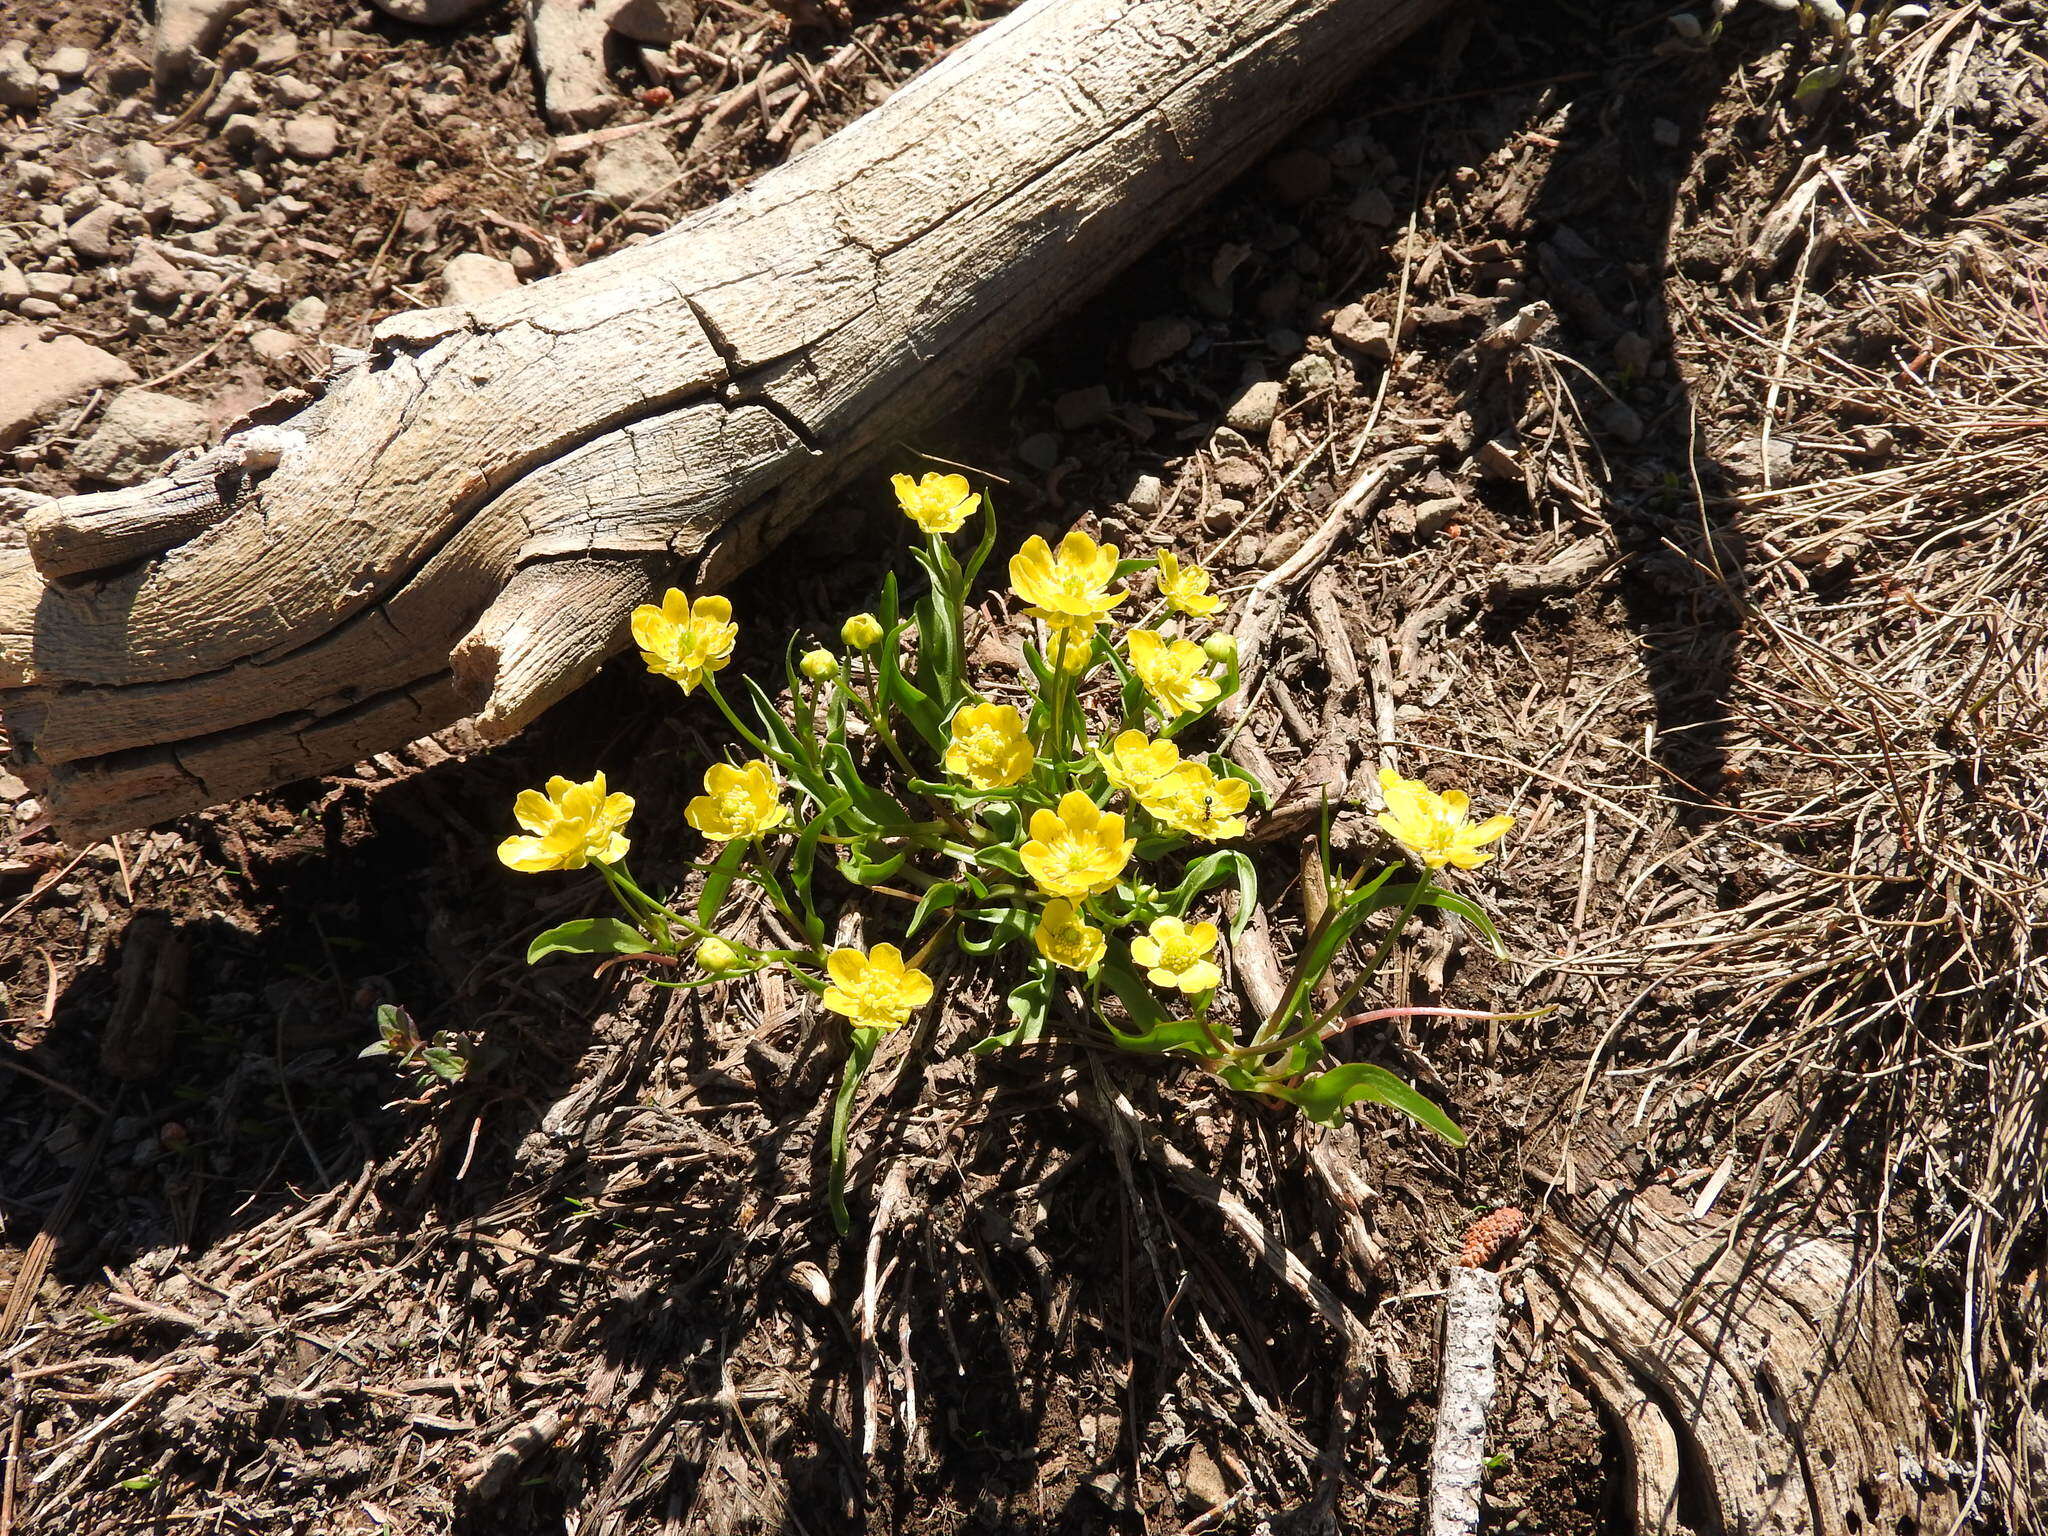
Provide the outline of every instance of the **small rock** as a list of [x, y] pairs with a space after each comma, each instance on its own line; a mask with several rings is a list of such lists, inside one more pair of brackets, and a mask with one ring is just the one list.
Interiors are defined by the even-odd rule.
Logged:
[[1666, 148], [1678, 148], [1682, 141], [1682, 131], [1676, 122], [1660, 117], [1653, 120], [1651, 126], [1652, 139], [1658, 146]]
[[251, 349], [262, 360], [272, 362], [281, 361], [295, 353], [302, 344], [301, 339], [287, 331], [270, 328], [263, 328], [255, 331], [249, 338]]
[[221, 128], [221, 138], [232, 153], [249, 158], [262, 151], [277, 152], [280, 142], [278, 126], [272, 118], [239, 112], [228, 118]]
[[1224, 534], [1235, 528], [1238, 522], [1246, 513], [1246, 504], [1234, 498], [1218, 498], [1208, 509], [1202, 518], [1202, 525], [1205, 531], [1211, 534]]
[[1264, 474], [1252, 460], [1241, 458], [1225, 458], [1217, 462], [1213, 471], [1216, 484], [1226, 491], [1243, 493], [1257, 491], [1264, 484]]
[[273, 90], [278, 99], [286, 105], [295, 108], [307, 106], [322, 98], [327, 93], [318, 85], [294, 76], [281, 76], [273, 81]]
[[427, 26], [452, 26], [466, 20], [490, 4], [492, 0], [372, 0], [380, 11], [408, 25]]
[[1044, 432], [1026, 437], [1017, 447], [1017, 457], [1026, 465], [1041, 472], [1049, 472], [1058, 464], [1060, 457], [1060, 439], [1056, 433]]
[[466, 252], [451, 258], [443, 268], [440, 285], [447, 304], [465, 306], [479, 304], [500, 294], [514, 290], [519, 286], [519, 276], [511, 264], [479, 252]]
[[103, 103], [98, 93], [88, 86], [80, 86], [72, 90], [64, 92], [50, 105], [49, 116], [53, 121], [73, 121], [98, 114], [103, 110]]
[[170, 303], [187, 291], [188, 283], [185, 274], [164, 256], [155, 245], [144, 242], [122, 273], [122, 281], [126, 287], [147, 302], [161, 305]]
[[1156, 366], [1180, 354], [1192, 343], [1195, 334], [1193, 325], [1183, 317], [1165, 316], [1142, 321], [1133, 330], [1127, 345], [1126, 360], [1134, 370], [1142, 371]]
[[1224, 413], [1223, 420], [1249, 437], [1260, 435], [1273, 425], [1273, 418], [1280, 414], [1280, 386], [1270, 381], [1247, 386], [1244, 392], [1230, 403], [1230, 409]]
[[266, 103], [258, 77], [248, 70], [235, 70], [229, 75], [205, 110], [204, 117], [210, 123], [220, 123], [231, 116], [256, 114], [262, 111]]
[[124, 391], [112, 401], [97, 429], [72, 459], [75, 468], [86, 477], [127, 486], [143, 479], [172, 452], [204, 443], [212, 426], [204, 407], [167, 394], [136, 389]]
[[186, 185], [174, 190], [166, 201], [165, 209], [171, 223], [183, 229], [194, 230], [207, 228], [219, 222], [223, 212], [217, 202], [195, 185]]
[[43, 342], [33, 326], [0, 327], [0, 448], [18, 442], [42, 414], [88, 397], [94, 390], [134, 382], [135, 373], [126, 362], [73, 336], [59, 335]]
[[1382, 519], [1390, 531], [1418, 539], [1433, 537], [1458, 518], [1466, 506], [1461, 498], [1453, 496], [1426, 500], [1412, 505], [1400, 502], [1391, 503], [1382, 511]]
[[1490, 478], [1520, 481], [1523, 477], [1519, 441], [1510, 433], [1504, 433], [1480, 445], [1476, 454], [1477, 465], [1482, 474]]
[[41, 73], [28, 61], [25, 45], [17, 40], [0, 44], [0, 108], [16, 111], [34, 110], [42, 98]]
[[138, 185], [168, 165], [168, 159], [162, 148], [143, 140], [136, 140], [124, 146], [119, 153], [118, 160], [123, 178]]
[[121, 228], [129, 218], [128, 211], [119, 204], [109, 201], [100, 204], [84, 213], [66, 229], [64, 238], [78, 256], [89, 261], [101, 262], [111, 260], [116, 253], [115, 244]]
[[294, 302], [284, 314], [284, 327], [302, 337], [317, 338], [326, 325], [329, 311], [327, 303], [316, 295], [307, 295]]
[[1157, 513], [1163, 504], [1164, 490], [1162, 482], [1155, 476], [1146, 475], [1138, 477], [1124, 499], [1134, 514], [1148, 517]]
[[1267, 162], [1264, 171], [1267, 183], [1279, 200], [1288, 204], [1302, 204], [1326, 194], [1332, 185], [1333, 171], [1329, 160], [1321, 154], [1307, 149], [1295, 149], [1276, 156]]
[[31, 271], [25, 275], [30, 293], [38, 297], [56, 298], [72, 292], [75, 278], [69, 273], [53, 271]]
[[32, 296], [18, 301], [15, 309], [23, 318], [40, 321], [53, 320], [62, 317], [63, 307], [57, 301], [39, 296]]
[[74, 45], [56, 48], [45, 60], [42, 68], [62, 81], [74, 81], [83, 78], [91, 67], [91, 56], [86, 49]]
[[1642, 377], [1647, 371], [1655, 355], [1654, 345], [1648, 338], [1634, 331], [1624, 331], [1614, 340], [1611, 351], [1615, 367], [1631, 377]]
[[1330, 360], [1319, 353], [1308, 353], [1298, 358], [1289, 368], [1288, 383], [1296, 393], [1304, 395], [1331, 389], [1336, 385], [1335, 369]]
[[1396, 212], [1390, 199], [1383, 189], [1376, 185], [1361, 189], [1346, 208], [1346, 216], [1353, 221], [1382, 228], [1392, 227], [1396, 218]]
[[339, 151], [341, 124], [335, 118], [322, 114], [305, 114], [287, 120], [281, 131], [281, 147], [286, 155], [301, 161], [317, 161], [329, 158]]
[[697, 8], [693, 0], [625, 0], [624, 4], [618, 5], [609, 19], [609, 27], [620, 35], [647, 46], [663, 47], [688, 34], [696, 19]]
[[0, 258], [0, 304], [12, 303], [28, 297], [31, 292], [26, 276], [18, 267], [4, 258]]
[[1202, 1447], [1198, 1445], [1191, 1449], [1183, 1477], [1183, 1490], [1190, 1504], [1197, 1509], [1216, 1509], [1228, 1499], [1228, 1488], [1216, 1463]]
[[1108, 418], [1112, 408], [1111, 396], [1106, 386], [1098, 384], [1064, 393], [1056, 399], [1054, 406], [1055, 419], [1061, 429], [1067, 431], [1079, 430], [1096, 424]]
[[1370, 318], [1362, 305], [1346, 305], [1338, 311], [1331, 324], [1331, 334], [1339, 342], [1366, 356], [1382, 361], [1391, 360], [1394, 351], [1393, 328], [1389, 322]]
[[599, 196], [620, 207], [648, 201], [678, 184], [684, 172], [675, 155], [652, 134], [644, 134], [605, 146], [598, 154], [592, 174], [593, 188]]
[[1609, 402], [1600, 413], [1601, 425], [1609, 432], [1626, 443], [1633, 444], [1640, 442], [1645, 433], [1646, 426], [1640, 414], [1625, 402], [1615, 399]]

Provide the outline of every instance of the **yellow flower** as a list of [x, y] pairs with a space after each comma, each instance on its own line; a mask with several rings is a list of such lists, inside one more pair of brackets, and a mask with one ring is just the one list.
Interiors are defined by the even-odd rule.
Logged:
[[1072, 790], [1061, 798], [1057, 812], [1042, 808], [1034, 812], [1029, 825], [1031, 836], [1019, 852], [1024, 866], [1044, 893], [1077, 901], [1112, 887], [1129, 860], [1136, 840], [1124, 838], [1124, 817], [1099, 810], [1085, 794]]
[[711, 673], [724, 668], [730, 659], [737, 630], [727, 598], [716, 596], [700, 597], [693, 602], [684, 592], [670, 588], [659, 607], [649, 604], [635, 608], [631, 618], [631, 633], [650, 672], [673, 679], [688, 694]]
[[1439, 869], [1448, 864], [1469, 871], [1495, 856], [1480, 849], [1503, 836], [1515, 822], [1511, 815], [1496, 815], [1477, 825], [1469, 823], [1469, 797], [1458, 789], [1435, 794], [1420, 780], [1406, 779], [1391, 769], [1381, 768], [1378, 778], [1387, 809], [1375, 818], [1382, 829], [1417, 856], [1428, 868]]
[[886, 1030], [898, 1027], [933, 996], [933, 982], [923, 971], [907, 966], [899, 949], [891, 944], [879, 944], [866, 954], [851, 948], [836, 948], [827, 959], [827, 969], [833, 983], [822, 996], [823, 1006], [848, 1018], [855, 1027]]
[[1130, 729], [1120, 733], [1108, 748], [1098, 750], [1096, 755], [1110, 784], [1130, 794], [1143, 804], [1151, 787], [1178, 768], [1182, 761], [1178, 748], [1169, 740], [1151, 741], [1140, 730]]
[[1147, 810], [1174, 829], [1207, 840], [1222, 840], [1241, 836], [1245, 829], [1244, 813], [1249, 803], [1251, 787], [1244, 779], [1218, 776], [1204, 764], [1189, 762], [1149, 786], [1139, 798]]
[[621, 831], [634, 811], [634, 800], [624, 793], [607, 793], [605, 775], [600, 771], [587, 783], [576, 783], [557, 775], [548, 780], [545, 794], [531, 789], [519, 793], [514, 806], [515, 819], [530, 835], [508, 837], [498, 847], [498, 857], [507, 867], [523, 872], [582, 869], [589, 862], [612, 864], [624, 858], [630, 844]]
[[1077, 529], [1064, 535], [1056, 556], [1041, 536], [1029, 537], [1009, 564], [1013, 591], [1028, 605], [1031, 615], [1056, 627], [1091, 629], [1130, 595], [1125, 591], [1108, 589], [1116, 574], [1118, 551], [1116, 545], [1099, 545]]
[[1148, 935], [1131, 940], [1130, 951], [1134, 961], [1148, 968], [1148, 978], [1156, 987], [1177, 989], [1191, 995], [1211, 991], [1223, 980], [1221, 971], [1208, 957], [1218, 944], [1220, 935], [1215, 923], [1203, 921], [1191, 927], [1178, 917], [1164, 916], [1149, 924]]
[[806, 653], [799, 661], [799, 669], [806, 678], [818, 682], [827, 681], [837, 676], [840, 670], [838, 659], [831, 653], [823, 649], [815, 649]]
[[928, 472], [916, 483], [905, 474], [895, 474], [891, 481], [902, 511], [926, 533], [943, 535], [957, 531], [977, 509], [981, 498], [978, 494], [970, 495], [968, 481], [962, 475]]
[[857, 651], [866, 651], [884, 639], [885, 632], [878, 619], [871, 613], [863, 612], [850, 617], [842, 627], [841, 634], [843, 641], [851, 648]]
[[950, 741], [943, 755], [944, 767], [982, 791], [1005, 788], [1020, 782], [1031, 770], [1035, 752], [1025, 732], [1023, 719], [1015, 707], [1004, 704], [979, 703], [961, 708], [952, 719]]
[[1171, 609], [1195, 617], [1203, 617], [1215, 612], [1221, 605], [1220, 596], [1208, 595], [1209, 573], [1199, 565], [1180, 566], [1176, 557], [1169, 551], [1161, 549], [1158, 556], [1157, 579], [1160, 595]]
[[1182, 638], [1168, 641], [1156, 631], [1140, 629], [1130, 632], [1128, 644], [1131, 665], [1152, 698], [1175, 716], [1195, 710], [1217, 698], [1221, 685], [1204, 674], [1209, 661], [1201, 646]]
[[1085, 671], [1093, 657], [1093, 642], [1098, 627], [1093, 621], [1062, 619], [1048, 623], [1043, 652], [1048, 659], [1070, 674]]
[[757, 759], [738, 766], [715, 762], [704, 775], [705, 794], [692, 798], [684, 810], [687, 822], [708, 838], [719, 841], [756, 838], [789, 820], [791, 811], [780, 799], [780, 786], [769, 763]]
[[737, 967], [741, 962], [741, 956], [728, 942], [714, 934], [703, 940], [695, 951], [696, 962], [703, 971], [710, 974], [721, 974]]
[[1034, 932], [1034, 942], [1040, 954], [1057, 965], [1085, 972], [1098, 963], [1104, 954], [1106, 941], [1101, 930], [1085, 922], [1070, 901], [1058, 898], [1049, 901]]

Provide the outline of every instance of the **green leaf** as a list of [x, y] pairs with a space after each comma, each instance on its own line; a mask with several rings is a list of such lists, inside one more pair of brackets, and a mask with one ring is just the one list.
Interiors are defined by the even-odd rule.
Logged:
[[1831, 64], [1811, 70], [1800, 79], [1793, 91], [1794, 100], [1807, 101], [1823, 96], [1839, 86], [1845, 77], [1847, 71], [1843, 65]]
[[726, 842], [707, 872], [705, 883], [697, 901], [696, 915], [699, 925], [712, 927], [747, 854], [746, 840], [735, 839]]
[[1010, 1028], [990, 1035], [972, 1046], [971, 1053], [979, 1055], [988, 1054], [998, 1049], [1035, 1042], [1042, 1037], [1057, 980], [1056, 967], [1040, 959], [1033, 962], [1025, 980], [1007, 994], [1006, 1003], [1014, 1022]]
[[1105, 960], [1100, 967], [1099, 978], [1121, 1001], [1142, 1035], [1154, 1030], [1168, 1022], [1168, 1017], [1155, 994], [1137, 975], [1119, 960]]
[[1211, 1028], [1203, 1021], [1194, 1019], [1164, 1021], [1141, 1033], [1129, 1034], [1105, 1024], [1118, 1048], [1127, 1052], [1158, 1054], [1181, 1051], [1206, 1060], [1223, 1054]]
[[977, 851], [976, 860], [981, 867], [998, 870], [1017, 879], [1028, 879], [1018, 848], [1005, 844], [991, 844]]
[[800, 767], [804, 760], [802, 751], [794, 734], [757, 680], [750, 676], [745, 679], [748, 692], [770, 742]]
[[541, 933], [530, 943], [526, 956], [529, 964], [556, 953], [607, 955], [646, 953], [654, 948], [652, 941], [638, 929], [618, 919], [606, 918], [586, 918], [560, 924]]
[[153, 1472], [146, 1472], [121, 1480], [116, 1486], [121, 1490], [131, 1492], [143, 1492], [150, 1491], [158, 1487], [161, 1481], [159, 1475]]
[[1481, 932], [1497, 957], [1505, 957], [1506, 949], [1499, 933], [1491, 919], [1475, 902], [1457, 893], [1432, 886], [1417, 905], [1434, 907], [1463, 917]]
[[978, 541], [961, 571], [960, 587], [963, 597], [978, 576], [995, 544], [998, 524], [994, 511], [992, 493], [984, 488], [980, 510], [982, 525]]
[[1398, 1110], [1458, 1147], [1466, 1145], [1466, 1135], [1434, 1102], [1380, 1066], [1355, 1062], [1342, 1064], [1296, 1086], [1261, 1084], [1264, 1091], [1298, 1105], [1314, 1122], [1333, 1127], [1341, 1125], [1345, 1107], [1362, 1102], [1379, 1103]]
[[977, 956], [986, 955], [1025, 937], [1031, 929], [1034, 915], [1029, 909], [1012, 907], [984, 908], [964, 915], [971, 919], [991, 924], [987, 937], [976, 937], [965, 924], [956, 932], [956, 942], [964, 952]]
[[841, 871], [852, 884], [873, 886], [890, 879], [903, 868], [908, 856], [907, 848], [880, 859], [866, 858], [856, 853], [840, 855], [838, 861]]
[[465, 1077], [468, 1069], [468, 1061], [455, 1050], [445, 1046], [429, 1046], [422, 1051], [421, 1060], [435, 1075], [448, 1082], [459, 1082]]
[[806, 936], [814, 945], [823, 942], [824, 926], [816, 911], [812, 890], [814, 866], [819, 840], [831, 823], [850, 806], [851, 796], [842, 792], [821, 810], [805, 827], [793, 849], [789, 867], [791, 883], [795, 887], [805, 918]]
[[1230, 924], [1229, 936], [1234, 941], [1241, 935], [1256, 909], [1258, 892], [1256, 868], [1249, 857], [1237, 849], [1223, 849], [1196, 860], [1188, 866], [1186, 876], [1178, 886], [1162, 895], [1161, 901], [1173, 915], [1184, 918], [1196, 897], [1234, 877], [1239, 895], [1237, 911]]
[[842, 1237], [850, 1230], [850, 1220], [844, 1197], [847, 1141], [851, 1107], [861, 1077], [871, 1062], [882, 1032], [875, 1029], [856, 1028], [852, 1030], [849, 1052], [834, 1099], [830, 1130], [828, 1204], [837, 1230]]
[[914, 937], [925, 923], [936, 913], [953, 907], [964, 892], [964, 887], [958, 883], [948, 881], [935, 884], [926, 890], [920, 900], [905, 931], [906, 938]]

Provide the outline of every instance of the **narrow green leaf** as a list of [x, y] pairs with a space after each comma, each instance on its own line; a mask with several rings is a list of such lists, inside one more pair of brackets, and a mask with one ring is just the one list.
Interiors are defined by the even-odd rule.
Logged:
[[973, 1054], [984, 1055], [1003, 1048], [1034, 1042], [1042, 1037], [1049, 1011], [1050, 1001], [1056, 986], [1056, 968], [1041, 960], [1033, 962], [1025, 980], [1007, 994], [1006, 1004], [1014, 1022], [1011, 1027], [993, 1034], [975, 1043], [970, 1049]]
[[862, 1075], [870, 1064], [881, 1035], [879, 1029], [852, 1029], [849, 1051], [834, 1098], [830, 1130], [828, 1204], [837, 1230], [842, 1237], [850, 1230], [850, 1219], [844, 1196], [847, 1142], [851, 1107]]
[[529, 965], [554, 953], [592, 954], [631, 954], [648, 952], [654, 948], [652, 941], [638, 929], [615, 918], [586, 918], [560, 924], [536, 936], [529, 946], [527, 957]]
[[938, 912], [953, 907], [963, 893], [963, 886], [955, 882], [939, 882], [926, 890], [920, 900], [905, 931], [906, 938], [915, 936], [928, 920]]
[[1505, 957], [1506, 949], [1499, 933], [1491, 919], [1475, 902], [1459, 894], [1433, 886], [1422, 898], [1419, 905], [1435, 907], [1463, 917], [1481, 932], [1497, 956]]
[[1341, 1125], [1345, 1108], [1354, 1103], [1373, 1102], [1398, 1110], [1458, 1147], [1467, 1144], [1465, 1134], [1433, 1101], [1380, 1066], [1355, 1062], [1342, 1064], [1296, 1086], [1263, 1085], [1266, 1091], [1298, 1105], [1312, 1120], [1330, 1127]]
[[697, 922], [706, 927], [715, 926], [717, 916], [748, 852], [745, 840], [734, 839], [725, 843], [707, 872], [705, 884], [699, 896], [696, 909]]

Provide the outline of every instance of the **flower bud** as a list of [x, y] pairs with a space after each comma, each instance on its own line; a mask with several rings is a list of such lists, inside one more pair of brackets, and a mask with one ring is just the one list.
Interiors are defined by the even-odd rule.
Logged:
[[732, 970], [741, 963], [741, 957], [731, 945], [719, 937], [713, 936], [706, 939], [698, 946], [695, 955], [698, 966], [706, 973], [716, 975]]
[[839, 662], [833, 654], [823, 649], [814, 649], [800, 658], [799, 669], [805, 677], [815, 682], [827, 681], [837, 676], [840, 670]]
[[1203, 643], [1203, 650], [1211, 661], [1226, 664], [1235, 662], [1238, 654], [1238, 647], [1234, 637], [1227, 633], [1220, 633], [1209, 636]]
[[842, 628], [841, 635], [844, 642], [856, 651], [866, 651], [880, 642], [886, 634], [879, 621], [873, 614], [864, 612], [855, 615], [847, 621]]

